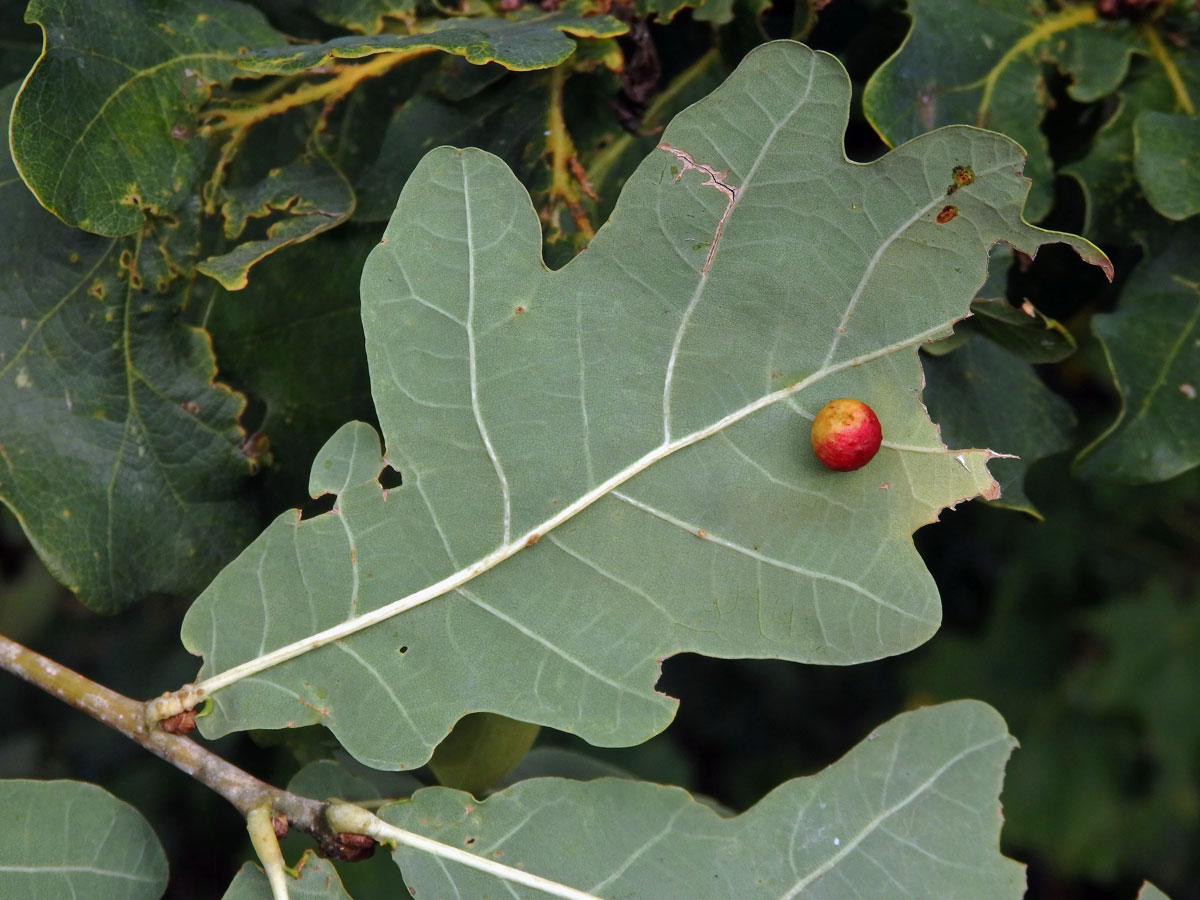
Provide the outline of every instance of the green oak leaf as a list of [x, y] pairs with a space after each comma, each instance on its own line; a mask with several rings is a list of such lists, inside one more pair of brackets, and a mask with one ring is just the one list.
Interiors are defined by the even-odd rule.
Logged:
[[384, 19], [409, 14], [416, 8], [416, 0], [313, 0], [310, 5], [311, 12], [326, 22], [334, 23], [350, 30], [371, 34], [381, 31], [384, 26]]
[[[1162, 40], [1147, 26], [1141, 26], [1133, 37], [1135, 50], [1149, 58], [1133, 67], [1117, 94], [1115, 107], [1081, 157], [1063, 166], [1059, 171], [1076, 179], [1085, 194], [1085, 233], [1101, 241], [1128, 244], [1131, 238], [1146, 246], [1154, 246], [1166, 239], [1166, 224], [1147, 201], [1143, 176], [1154, 181], [1145, 161], [1137, 161], [1145, 148], [1151, 157], [1169, 155], [1175, 142], [1170, 138], [1160, 145], [1161, 132], [1144, 148], [1134, 138], [1142, 116], [1150, 116], [1150, 123], [1163, 121], [1158, 116], [1192, 111], [1192, 96], [1200, 96], [1200, 59], [1193, 53]], [[1180, 198], [1168, 198], [1166, 186], [1157, 184], [1158, 200], [1182, 211], [1187, 199], [1186, 173], [1177, 187], [1181, 189]], [[1169, 163], [1163, 174], [1180, 169], [1177, 155]]]
[[[948, 332], [985, 280], [988, 248], [1001, 239], [1032, 254], [1042, 242], [1067, 242], [1091, 263], [1109, 265], [1087, 241], [1030, 227], [1019, 216], [1027, 189], [1018, 146], [998, 134], [957, 126], [917, 139], [868, 165], [849, 162], [843, 152], [851, 85], [837, 59], [786, 40], [757, 48], [718, 91], [677, 116], [628, 182], [612, 216], [584, 252], [556, 272], [541, 264], [541, 230], [527, 193], [501, 160], [478, 150], [435, 149], [417, 166], [362, 277], [363, 315], [373, 392], [387, 451], [371, 427], [351, 422], [332, 437], [313, 464], [310, 494], [334, 494], [332, 511], [309, 518], [284, 513], [197, 600], [183, 622], [182, 641], [205, 660], [198, 689], [214, 701], [203, 732], [322, 723], [360, 760], [384, 769], [420, 766], [461, 715], [482, 710], [578, 733], [593, 744], [642, 742], [670, 722], [676, 703], [654, 690], [660, 659], [683, 652], [844, 665], [901, 652], [929, 639], [941, 619], [937, 590], [910, 538], [943, 508], [975, 495], [996, 496], [985, 450], [947, 450], [920, 402], [919, 344]], [[810, 420], [829, 399], [853, 395], [873, 405], [887, 440], [872, 464], [854, 473], [830, 473], [810, 453]], [[948, 198], [945, 183], [964, 165], [975, 180]], [[403, 475], [401, 487], [378, 480], [388, 464]]]
[[239, 290], [248, 285], [248, 270], [269, 255], [286, 246], [305, 241], [346, 221], [355, 208], [355, 193], [343, 174], [330, 159], [317, 149], [311, 149], [293, 162], [272, 169], [261, 181], [243, 188], [230, 188], [223, 191], [222, 213], [225, 219], [224, 236], [232, 241], [242, 234], [248, 220], [274, 216], [264, 238], [245, 241], [226, 253], [211, 257], [196, 265], [196, 270], [214, 278], [227, 290]]
[[215, 85], [250, 75], [232, 64], [244, 48], [277, 44], [281, 39], [256, 9], [232, 0], [214, 0], [201, 10], [188, 0], [166, 0], [153, 4], [127, 0], [81, 5], [62, 0], [32, 0], [26, 20], [40, 25], [46, 38], [42, 55], [22, 86], [11, 119], [11, 147], [18, 171], [43, 205], [67, 223], [102, 235], [121, 236], [142, 228], [148, 214], [172, 213], [193, 191], [209, 153], [209, 139], [199, 134], [197, 113]]
[[366, 767], [347, 757], [343, 758], [317, 760], [303, 766], [288, 782], [287, 789], [294, 793], [318, 799], [339, 798], [352, 802], [361, 802], [387, 798], [395, 799], [409, 796], [424, 784], [408, 773], [382, 772]]
[[1019, 310], [1003, 298], [989, 298], [979, 297], [973, 301], [971, 309], [973, 317], [967, 324], [971, 330], [979, 332], [1018, 358], [1030, 363], [1047, 363], [1058, 362], [1072, 355], [1076, 349], [1075, 339], [1062, 324], [1040, 312], [1029, 303]]
[[1044, 216], [1051, 206], [1053, 167], [1046, 138], [1038, 126], [1050, 98], [1043, 74], [1043, 62], [1052, 61], [1072, 79], [1068, 93], [1081, 102], [1093, 101], [1117, 90], [1128, 68], [1130, 54], [1136, 49], [1128, 23], [1102, 21], [1091, 4], [1070, 4], [1053, 11], [1041, 0], [1002, 0], [965, 6], [955, 0], [908, 0], [913, 25], [902, 46], [870, 77], [862, 99], [866, 117], [885, 140], [892, 146], [939, 125], [965, 123], [1000, 131], [1018, 141], [1030, 153], [1025, 172], [1035, 181], [1026, 213], [1034, 221]]
[[528, 70], [553, 67], [567, 59], [575, 50], [575, 42], [569, 37], [610, 37], [625, 33], [627, 26], [614, 17], [606, 15], [585, 16], [568, 7], [552, 12], [527, 9], [503, 18], [453, 18], [430, 23], [425, 31], [407, 35], [385, 34], [341, 37], [316, 45], [298, 45], [253, 51], [240, 56], [238, 63], [243, 69], [262, 74], [292, 74], [325, 65], [337, 58], [354, 59], [381, 53], [410, 52], [434, 49], [461, 56], [476, 64], [495, 62], [514, 70]]
[[205, 279], [194, 285], [190, 302], [203, 311], [203, 321], [221, 365], [221, 378], [249, 398], [251, 410], [262, 408], [261, 417], [243, 424], [268, 439], [271, 462], [260, 475], [264, 507], [274, 513], [286, 507], [305, 486], [312, 457], [347, 417], [371, 418], [372, 410], [356, 284], [368, 253], [378, 241], [378, 234], [351, 224], [284, 250], [259, 264], [249, 285], [238, 295], [227, 294], [216, 282]]
[[[288, 876], [287, 887], [290, 900], [353, 900], [343, 885], [334, 863], [307, 852], [296, 867], [297, 877]], [[273, 894], [266, 875], [262, 869], [252, 863], [246, 862], [236, 875], [220, 900], [273, 900]]]
[[[119, 239], [97, 237], [65, 226], [39, 206], [3, 154], [0, 163], [0, 337], [0, 493], [50, 571], [93, 609], [112, 613], [150, 594], [190, 595], [201, 588], [251, 534], [250, 504], [237, 496], [254, 465], [242, 449], [241, 397], [215, 382], [216, 369], [208, 336], [178, 321], [185, 288], [170, 276], [153, 232]], [[0, 92], [0, 109], [10, 109], [15, 88]]]
[[1200, 261], [1195, 248], [1200, 245], [1200, 223], [1189, 222], [1175, 228], [1168, 243], [1132, 273], [1123, 291], [1118, 311], [1094, 317], [1092, 327], [1103, 346], [1122, 407], [1106, 431], [1081, 452], [1074, 469], [1082, 477], [1144, 483], [1167, 480], [1200, 464], [1200, 303]]
[[[383, 806], [378, 815], [390, 824], [601, 897], [652, 897], [670, 900], [735, 897], [747, 900], [779, 900], [796, 897], [971, 897], [980, 900], [1018, 900], [1024, 893], [1023, 867], [999, 854], [1000, 809], [998, 799], [1005, 763], [1015, 743], [997, 712], [977, 701], [961, 701], [904, 713], [880, 727], [836, 763], [815, 775], [785, 782], [740, 816], [724, 817], [679, 788], [609, 777], [581, 783], [548, 777], [522, 782], [479, 803], [468, 795], [443, 788], [421, 789], [409, 801]], [[392, 853], [407, 883], [417, 897], [509, 896], [530, 900], [546, 895], [400, 845]]]
[[502, 157], [526, 184], [537, 170], [544, 168], [545, 131], [551, 102], [550, 84], [544, 74], [507, 73], [495, 66], [477, 67], [455, 60], [460, 65], [443, 67], [423, 79], [421, 86], [392, 112], [377, 158], [357, 180], [359, 203], [354, 215], [357, 221], [385, 221], [391, 216], [398, 193], [423, 155], [436, 145], [476, 146]]
[[1200, 121], [1196, 115], [1175, 115], [1148, 110], [1139, 115], [1134, 125], [1134, 166], [1137, 177], [1152, 207], [1162, 215], [1173, 220], [1181, 220], [1200, 212]]
[[1076, 421], [1069, 404], [1046, 387], [1030, 365], [986, 338], [974, 337], [947, 354], [922, 358], [927, 380], [923, 398], [934, 421], [940, 425], [942, 440], [952, 447], [989, 447], [1016, 458], [997, 459], [989, 465], [1002, 490], [999, 498], [992, 503], [1042, 518], [1024, 491], [1024, 480], [1030, 466], [1039, 459], [1069, 449]]
[[482, 796], [484, 791], [515, 769], [530, 749], [539, 732], [538, 726], [489, 713], [472, 713], [459, 720], [445, 740], [436, 748], [428, 764], [439, 784]]
[[136, 809], [96, 785], [73, 781], [0, 780], [0, 896], [7, 898], [40, 898], [85, 897], [91, 900], [158, 900], [166, 889], [168, 870], [166, 855], [150, 825]]

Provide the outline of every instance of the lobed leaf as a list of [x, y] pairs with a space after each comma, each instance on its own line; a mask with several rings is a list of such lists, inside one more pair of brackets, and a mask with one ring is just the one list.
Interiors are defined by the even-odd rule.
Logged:
[[1019, 142], [1030, 154], [1026, 171], [1035, 182], [1026, 213], [1031, 220], [1043, 218], [1051, 206], [1053, 169], [1046, 138], [1038, 126], [1050, 99], [1043, 75], [1043, 62], [1052, 61], [1071, 77], [1070, 96], [1082, 102], [1092, 101], [1115, 91], [1125, 76], [1134, 47], [1127, 24], [1101, 21], [1091, 4], [1072, 4], [1053, 11], [1040, 0], [1006, 0], [965, 6], [952, 0], [908, 0], [912, 26], [901, 47], [869, 79], [863, 95], [864, 114], [886, 142], [894, 145], [940, 125], [963, 123], [1000, 131]]
[[129, 234], [144, 226], [147, 214], [171, 213], [192, 194], [209, 152], [209, 139], [199, 134], [197, 114], [214, 86], [248, 75], [232, 63], [245, 48], [280, 43], [281, 37], [255, 8], [233, 0], [213, 0], [202, 13], [188, 0], [166, 0], [153, 4], [127, 0], [81, 5], [62, 0], [32, 0], [25, 17], [43, 28], [44, 46], [41, 57], [22, 85], [11, 119], [11, 145], [16, 167], [43, 206], [71, 225], [111, 237]]
[[614, 17], [606, 15], [583, 16], [568, 7], [554, 12], [528, 11], [503, 18], [454, 18], [435, 21], [425, 31], [406, 35], [386, 34], [341, 37], [318, 45], [302, 45], [252, 51], [241, 56], [238, 62], [243, 69], [262, 74], [292, 74], [325, 65], [338, 58], [354, 59], [381, 53], [439, 50], [461, 56], [475, 64], [495, 62], [515, 71], [548, 68], [565, 61], [575, 51], [575, 43], [568, 35], [579, 37], [610, 37], [625, 33], [627, 26]]
[[0, 895], [9, 898], [34, 898], [85, 897], [91, 900], [158, 900], [167, 886], [167, 860], [162, 847], [148, 822], [132, 807], [96, 785], [73, 781], [0, 780]]
[[1119, 310], [1093, 318], [1093, 330], [1103, 345], [1121, 405], [1115, 421], [1079, 457], [1074, 470], [1083, 477], [1143, 483], [1167, 480], [1200, 464], [1200, 418], [1197, 394], [1200, 389], [1200, 260], [1194, 251], [1200, 240], [1200, 224], [1190, 222], [1178, 227], [1157, 254], [1136, 269], [1125, 285]]
[[275, 216], [264, 238], [245, 241], [226, 253], [211, 257], [196, 265], [196, 270], [214, 278], [228, 291], [239, 290], [247, 286], [249, 269], [269, 255], [287, 246], [305, 241], [346, 221], [356, 207], [354, 191], [339, 168], [319, 150], [311, 149], [293, 162], [274, 168], [258, 183], [244, 188], [226, 189], [222, 208], [225, 236], [233, 240], [241, 235], [249, 219]]
[[[249, 505], [238, 493], [255, 465], [242, 448], [241, 397], [213, 380], [217, 371], [206, 334], [179, 322], [185, 291], [168, 270], [166, 254], [179, 229], [163, 224], [164, 236], [151, 232], [121, 239], [103, 238], [66, 227], [42, 208], [17, 177], [7, 154], [0, 159], [0, 314], [0, 497], [15, 513], [34, 547], [53, 574], [92, 608], [111, 613], [155, 592], [179, 595], [197, 592], [249, 537]], [[11, 109], [14, 86], [0, 93], [0, 109]]]
[[[982, 900], [1022, 897], [1024, 885], [1023, 867], [997, 852], [1001, 819], [998, 797], [1005, 762], [1014, 744], [998, 714], [980, 702], [962, 701], [902, 714], [876, 730], [840, 760], [818, 774], [785, 782], [740, 816], [725, 818], [676, 787], [608, 778], [582, 783], [547, 777], [523, 782], [478, 803], [468, 795], [442, 788], [419, 790], [410, 801], [387, 805], [379, 813], [388, 823], [605, 898], [652, 897], [674, 900], [734, 897], [761, 900], [807, 897], [968, 896]], [[533, 900], [545, 895], [467, 867], [400, 846], [392, 854], [415, 897], [511, 896]]]
[[[629, 181], [611, 218], [584, 253], [556, 272], [540, 264], [540, 225], [523, 187], [500, 160], [477, 150], [435, 149], [417, 167], [363, 276], [363, 312], [374, 397], [387, 448], [361, 422], [344, 425], [313, 462], [310, 493], [334, 495], [334, 509], [310, 519], [283, 514], [199, 598], [183, 622], [184, 645], [205, 657], [197, 696], [215, 692], [203, 732], [325, 723], [356, 758], [385, 769], [419, 766], [462, 714], [483, 710], [567, 730], [604, 745], [638, 743], [667, 725], [675, 702], [654, 691], [659, 659], [682, 652], [847, 664], [905, 651], [929, 638], [941, 618], [936, 589], [910, 536], [943, 508], [980, 493], [995, 497], [986, 450], [947, 450], [921, 404], [918, 345], [949, 330], [985, 279], [988, 247], [1002, 239], [1031, 254], [1042, 241], [1066, 241], [1091, 263], [1108, 261], [1086, 241], [1024, 224], [1020, 149], [1003, 136], [956, 127], [917, 139], [868, 166], [849, 162], [842, 149], [850, 82], [836, 59], [787, 41], [757, 48], [718, 92], [679, 115]], [[853, 395], [871, 404], [884, 424], [885, 448], [868, 467], [846, 475], [824, 470], [809, 451], [809, 420], [828, 399]], [[387, 464], [402, 472], [402, 487], [380, 485]], [[956, 168], [973, 173], [969, 185], [948, 189]]]

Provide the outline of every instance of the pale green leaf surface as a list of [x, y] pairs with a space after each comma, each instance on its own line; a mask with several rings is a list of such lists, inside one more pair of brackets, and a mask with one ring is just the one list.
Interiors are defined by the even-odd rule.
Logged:
[[165, 853], [149, 824], [136, 809], [96, 785], [73, 781], [2, 780], [0, 788], [0, 897], [28, 900], [61, 900], [72, 896], [92, 900], [157, 900], [166, 889], [168, 870]]
[[1083, 477], [1142, 483], [1164, 481], [1200, 464], [1200, 305], [1200, 223], [1191, 222], [1174, 229], [1170, 242], [1129, 277], [1118, 311], [1094, 317], [1092, 329], [1103, 344], [1122, 407], [1111, 426], [1080, 454], [1075, 470]]
[[[353, 900], [345, 889], [333, 863], [310, 853], [306, 855], [299, 867], [299, 878], [288, 877], [287, 884], [290, 900]], [[222, 900], [274, 900], [266, 874], [256, 865], [247, 861], [240, 869], [222, 896]]]
[[[442, 842], [606, 898], [783, 900], [789, 898], [971, 897], [975, 900], [1018, 900], [1024, 891], [1023, 867], [999, 855], [1000, 812], [998, 798], [1005, 763], [1014, 744], [997, 712], [980, 702], [962, 701], [902, 714], [876, 730], [838, 762], [818, 774], [785, 782], [742, 815], [726, 819], [678, 788], [615, 778], [578, 782], [549, 778], [522, 782], [477, 804], [467, 795], [437, 787], [416, 792], [411, 801], [385, 806], [379, 815], [391, 823]], [[512, 896], [532, 900], [545, 896], [516, 885], [501, 886], [493, 876], [399, 846], [393, 854], [416, 898]]]
[[211, 257], [195, 266], [197, 270], [214, 278], [228, 290], [238, 290], [247, 286], [249, 269], [267, 256], [284, 247], [307, 240], [344, 222], [355, 209], [355, 194], [342, 172], [320, 151], [310, 151], [287, 165], [274, 168], [259, 182], [245, 188], [230, 190], [222, 205], [226, 238], [234, 239], [242, 234], [248, 220], [274, 216], [264, 238], [245, 241], [224, 254]]
[[[918, 344], [948, 331], [985, 279], [988, 247], [1003, 239], [1032, 254], [1042, 241], [1066, 241], [1097, 265], [1108, 262], [1087, 242], [1024, 224], [1020, 148], [999, 135], [967, 128], [947, 129], [912, 142], [869, 166], [848, 162], [841, 148], [851, 89], [837, 60], [788, 41], [755, 50], [721, 89], [675, 118], [663, 138], [736, 185], [736, 202], [666, 148], [653, 151], [629, 180], [612, 217], [585, 251], [558, 272], [541, 266], [539, 224], [524, 189], [498, 159], [479, 151], [438, 149], [418, 165], [363, 276], [363, 312], [374, 397], [388, 450], [363, 423], [343, 426], [314, 461], [311, 494], [334, 493], [334, 511], [306, 520], [284, 513], [199, 597], [182, 626], [185, 646], [205, 657], [201, 680], [246, 663], [214, 684], [213, 711], [199, 726], [210, 736], [241, 728], [325, 723], [356, 758], [387, 769], [419, 766], [461, 714], [485, 710], [578, 733], [597, 745], [636, 744], [667, 725], [675, 702], [654, 690], [660, 659], [681, 652], [846, 664], [902, 652], [928, 639], [941, 619], [937, 591], [909, 537], [943, 508], [980, 493], [995, 496], [985, 450], [947, 451], [921, 405]], [[874, 407], [884, 426], [885, 448], [866, 468], [844, 475], [821, 468], [809, 446], [810, 419], [830, 398], [855, 395]], [[954, 194], [957, 216], [938, 225], [952, 168], [970, 164], [976, 181]], [[384, 491], [376, 479], [386, 463], [402, 471], [404, 486]]]
[[1076, 421], [1069, 404], [1049, 390], [1029, 365], [986, 338], [976, 336], [948, 354], [922, 358], [927, 381], [923, 397], [933, 419], [940, 425], [942, 438], [949, 446], [988, 447], [1018, 458], [994, 460], [989, 466], [1001, 487], [1000, 497], [993, 503], [1041, 518], [1024, 490], [1024, 480], [1030, 466], [1039, 459], [1068, 449]]
[[1125, 75], [1133, 48], [1127, 23], [1100, 22], [1092, 5], [1070, 5], [1051, 13], [1040, 0], [1005, 0], [965, 6], [955, 0], [908, 0], [913, 25], [900, 49], [873, 74], [864, 90], [864, 113], [883, 138], [893, 146], [940, 125], [956, 123], [970, 124], [999, 131], [1019, 142], [1030, 154], [1025, 171], [1035, 183], [1026, 212], [1031, 221], [1046, 215], [1052, 202], [1052, 165], [1045, 136], [1038, 127], [1049, 98], [1042, 71], [1043, 60], [1054, 60], [1072, 79], [1069, 91], [1075, 99], [1088, 103], [1115, 90]]
[[[151, 237], [103, 238], [67, 227], [42, 208], [14, 172], [8, 154], [0, 153], [0, 432], [0, 499], [13, 510], [48, 569], [92, 608], [112, 612], [154, 593], [181, 595], [197, 592], [251, 535], [249, 502], [237, 496], [253, 465], [240, 448], [242, 398], [213, 381], [216, 371], [207, 335], [178, 321], [184, 291], [162, 271], [163, 262]], [[0, 92], [0, 109], [9, 110], [16, 86]]]
[[606, 15], [582, 16], [568, 8], [553, 12], [527, 10], [504, 18], [454, 18], [438, 21], [428, 31], [407, 35], [386, 34], [342, 37], [317, 45], [290, 46], [250, 52], [239, 58], [238, 64], [249, 71], [266, 74], [291, 74], [324, 65], [337, 58], [353, 59], [381, 53], [435, 49], [465, 57], [472, 64], [495, 62], [515, 71], [553, 67], [566, 59], [574, 52], [576, 44], [569, 35], [584, 37], [609, 37], [624, 33], [628, 28], [616, 18]]
[[44, 53], [22, 87], [11, 121], [12, 148], [21, 176], [44, 206], [68, 223], [96, 233], [114, 236], [132, 233], [144, 225], [146, 213], [172, 212], [192, 191], [209, 151], [209, 139], [198, 134], [197, 112], [214, 86], [248, 74], [231, 63], [243, 48], [278, 44], [282, 39], [253, 7], [230, 0], [214, 0], [201, 10], [188, 0], [165, 0], [155, 4], [126, 0], [81, 5], [62, 0], [35, 0], [29, 6], [26, 20], [40, 24], [46, 37]]
[[1139, 115], [1134, 125], [1134, 165], [1136, 174], [1150, 204], [1162, 215], [1173, 220], [1180, 220], [1200, 212], [1200, 119], [1195, 115], [1177, 115], [1148, 111]]
[[1162, 891], [1150, 882], [1144, 882], [1142, 887], [1138, 895], [1138, 900], [1169, 900], [1169, 897]]

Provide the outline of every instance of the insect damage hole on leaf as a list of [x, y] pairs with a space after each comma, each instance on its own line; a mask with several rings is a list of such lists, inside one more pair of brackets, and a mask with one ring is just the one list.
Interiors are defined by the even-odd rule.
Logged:
[[401, 487], [403, 484], [403, 478], [401, 472], [390, 465], [386, 465], [379, 473], [377, 480], [383, 490], [386, 491]]

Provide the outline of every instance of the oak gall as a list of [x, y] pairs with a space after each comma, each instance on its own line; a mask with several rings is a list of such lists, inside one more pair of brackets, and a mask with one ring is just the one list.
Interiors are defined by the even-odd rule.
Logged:
[[876, 454], [882, 442], [882, 432], [878, 418], [870, 407], [856, 399], [840, 398], [830, 402], [818, 412], [812, 423], [811, 438], [814, 455], [828, 468], [835, 471], [851, 471], [864, 467]]

